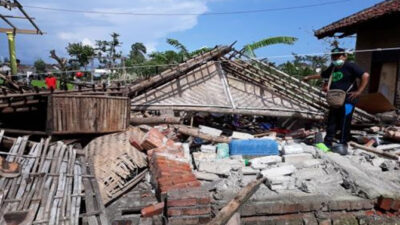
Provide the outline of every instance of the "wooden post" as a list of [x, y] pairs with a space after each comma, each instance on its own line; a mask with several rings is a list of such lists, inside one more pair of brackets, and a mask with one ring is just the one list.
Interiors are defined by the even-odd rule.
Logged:
[[387, 157], [388, 158], [400, 161], [400, 157], [396, 155], [386, 152], [383, 151], [372, 147], [368, 147], [363, 145], [360, 145], [354, 142], [349, 142], [350, 145], [357, 148], [370, 152]]

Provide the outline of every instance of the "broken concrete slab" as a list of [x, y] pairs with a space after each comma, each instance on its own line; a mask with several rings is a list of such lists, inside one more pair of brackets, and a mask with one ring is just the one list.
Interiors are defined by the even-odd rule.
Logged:
[[212, 145], [201, 145], [200, 150], [202, 151], [200, 152], [209, 153], [216, 153], [216, 146]]
[[202, 172], [206, 172], [215, 174], [227, 176], [229, 175], [232, 168], [232, 166], [228, 164], [212, 162], [210, 161], [200, 161], [199, 163], [198, 170]]
[[214, 181], [220, 179], [219, 176], [213, 173], [202, 172], [198, 171], [194, 171], [194, 173], [197, 179], [199, 180]]
[[334, 153], [325, 153], [321, 154], [322, 158], [327, 160], [331, 163], [340, 171], [344, 181], [343, 185], [347, 188], [351, 189], [353, 193], [359, 196], [370, 199], [376, 199], [381, 196], [397, 199], [400, 198], [400, 186], [382, 179], [382, 177], [377, 177], [373, 175], [373, 173], [361, 169], [359, 165], [347, 158]]
[[281, 176], [290, 175], [296, 171], [296, 167], [292, 165], [287, 165], [283, 166], [267, 169], [261, 171], [261, 174], [265, 177], [276, 177]]
[[259, 157], [249, 160], [250, 164], [251, 162], [251, 167], [254, 169], [264, 169], [273, 164], [275, 164], [283, 161], [281, 156], [274, 156], [276, 155], [272, 156]]
[[254, 169], [251, 167], [243, 167], [241, 168], [243, 175], [255, 175], [259, 173], [261, 171], [258, 169]]
[[254, 139], [254, 136], [250, 134], [241, 132], [238, 132], [234, 131], [231, 136], [232, 139]]
[[202, 125], [199, 125], [200, 131], [200, 132], [213, 136], [220, 136], [222, 134], [222, 130], [221, 130], [214, 128]]
[[294, 154], [299, 154], [304, 152], [302, 145], [298, 144], [287, 144], [289, 145], [284, 145], [283, 148], [283, 154], [287, 155]]
[[309, 159], [302, 162], [302, 167], [305, 168], [317, 167], [322, 164], [322, 160], [318, 159]]
[[283, 159], [285, 163], [289, 163], [294, 165], [299, 168], [299, 167], [303, 167], [304, 163], [304, 161], [308, 160], [313, 159], [313, 155], [308, 153], [301, 153], [299, 154], [295, 154], [285, 155], [284, 154]]

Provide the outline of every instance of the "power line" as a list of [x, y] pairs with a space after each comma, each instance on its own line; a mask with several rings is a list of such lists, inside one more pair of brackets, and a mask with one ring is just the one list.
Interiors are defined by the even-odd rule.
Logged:
[[350, 0], [336, 0], [338, 1], [333, 1], [321, 3], [312, 4], [296, 6], [287, 7], [269, 8], [262, 9], [244, 10], [234, 11], [216, 12], [194, 13], [155, 13], [133, 12], [116, 12], [106, 11], [84, 10], [59, 8], [46, 7], [25, 5], [24, 7], [27, 8], [38, 9], [43, 10], [63, 12], [76, 13], [98, 14], [119, 15], [144, 16], [203, 16], [222, 15], [245, 14], [260, 13], [276, 11], [280, 11], [298, 9], [317, 7], [321, 6], [337, 4], [340, 3], [347, 2]]

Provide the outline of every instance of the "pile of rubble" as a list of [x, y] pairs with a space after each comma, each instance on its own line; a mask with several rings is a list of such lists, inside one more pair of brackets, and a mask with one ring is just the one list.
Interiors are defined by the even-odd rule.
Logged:
[[[303, 130], [289, 133], [297, 135], [281, 135], [274, 132], [267, 132], [262, 136], [233, 131], [230, 137], [221, 135], [224, 131], [205, 126], [195, 128], [182, 125], [162, 125], [154, 127], [140, 126], [142, 134], [131, 136], [129, 142], [138, 150], [146, 153], [149, 161], [150, 175], [144, 183], [148, 184], [147, 188], [153, 187], [154, 198], [152, 204], [141, 209], [141, 216], [137, 223], [156, 223], [164, 218], [170, 224], [200, 224], [209, 222], [228, 202], [235, 198], [238, 192], [251, 182], [257, 180], [261, 175], [266, 180], [244, 205], [240, 209], [241, 224], [250, 224], [293, 220], [297, 224], [324, 224], [328, 223], [339, 224], [351, 221], [351, 224], [370, 224], [364, 221], [378, 221], [388, 223], [399, 216], [400, 202], [400, 165], [398, 161], [354, 147], [350, 148], [348, 156], [341, 156], [335, 153], [323, 151], [313, 146], [304, 143], [305, 138], [313, 137], [315, 132]], [[380, 144], [378, 149], [390, 154], [396, 154], [400, 148], [398, 144]]]

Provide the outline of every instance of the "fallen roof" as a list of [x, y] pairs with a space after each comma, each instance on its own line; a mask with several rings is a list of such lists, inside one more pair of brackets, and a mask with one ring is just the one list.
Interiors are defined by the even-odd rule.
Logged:
[[354, 14], [339, 20], [320, 29], [315, 32], [315, 36], [319, 38], [323, 38], [328, 36], [332, 36], [338, 32], [342, 32], [346, 34], [344, 35], [349, 35], [356, 32], [354, 28], [357, 26], [366, 22], [387, 16], [396, 14], [400, 13], [400, 0], [386, 0], [371, 7], [363, 10]]
[[[127, 88], [127, 92], [132, 97], [131, 110], [135, 111], [168, 109], [177, 111], [208, 112], [231, 114], [240, 114], [281, 117], [291, 117], [320, 120], [328, 110], [324, 92], [285, 73], [263, 62], [253, 59], [243, 59], [236, 57], [240, 54], [229, 47], [217, 47], [209, 52], [199, 55], [149, 79], [137, 83]], [[357, 109], [354, 118], [358, 121], [368, 121], [375, 120], [374, 116]]]
[[227, 113], [252, 114], [258, 115], [288, 117], [317, 118], [322, 118], [323, 113], [316, 108], [295, 101], [280, 94], [275, 92], [273, 88], [264, 85], [254, 81], [233, 75], [225, 70], [218, 61], [209, 61], [208, 63], [178, 78], [148, 90], [142, 94], [132, 99], [132, 109], [137, 110], [147, 109], [150, 110], [157, 110], [165, 108], [186, 111], [201, 111]]

